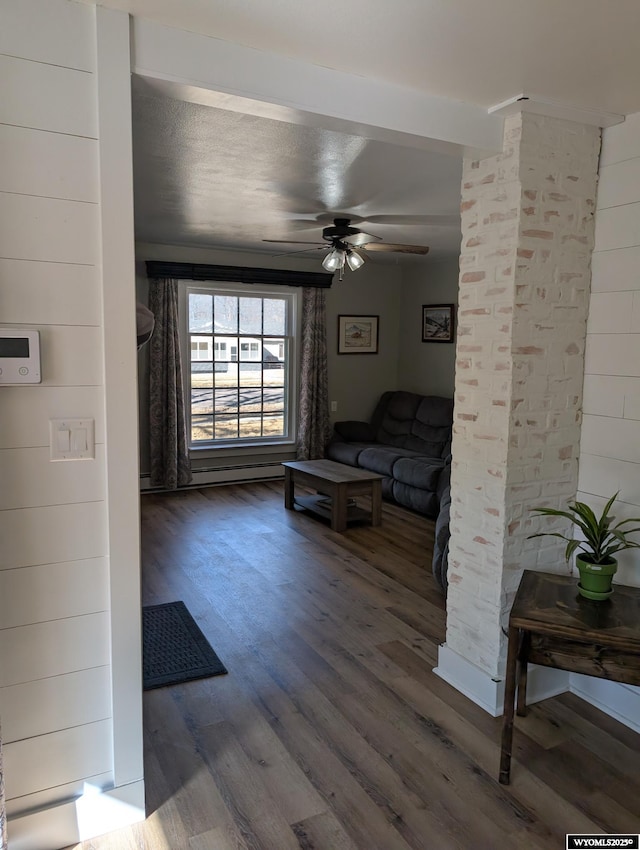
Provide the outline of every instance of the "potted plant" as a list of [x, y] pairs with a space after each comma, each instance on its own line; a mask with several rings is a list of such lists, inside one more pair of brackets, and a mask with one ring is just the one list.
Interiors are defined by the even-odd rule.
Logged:
[[640, 543], [628, 539], [629, 535], [639, 532], [640, 526], [632, 528], [623, 528], [631, 523], [640, 523], [640, 518], [629, 518], [614, 524], [615, 517], [609, 515], [609, 511], [618, 495], [619, 490], [608, 500], [599, 517], [594, 512], [587, 504], [577, 501], [569, 504], [567, 511], [550, 508], [533, 508], [532, 511], [541, 515], [567, 518], [580, 532], [584, 539], [569, 537], [558, 532], [543, 532], [531, 535], [528, 539], [546, 536], [554, 536], [567, 541], [565, 556], [568, 562], [576, 550], [581, 550], [576, 556], [576, 563], [580, 576], [578, 588], [580, 594], [588, 599], [599, 601], [607, 599], [613, 591], [612, 579], [617, 569], [617, 561], [614, 556], [621, 551], [633, 548], [640, 548]]

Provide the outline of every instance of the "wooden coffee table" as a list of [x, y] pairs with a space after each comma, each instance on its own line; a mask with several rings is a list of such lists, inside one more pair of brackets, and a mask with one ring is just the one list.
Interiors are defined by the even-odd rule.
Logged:
[[[341, 532], [345, 530], [349, 522], [369, 519], [373, 526], [380, 526], [382, 513], [381, 496], [382, 475], [328, 460], [288, 461], [282, 464], [285, 468], [285, 508], [292, 510], [298, 506], [330, 520], [332, 531]], [[371, 499], [371, 512], [367, 511], [349, 502], [357, 495], [369, 495]], [[295, 495], [295, 484], [305, 485], [316, 490], [318, 495]]]

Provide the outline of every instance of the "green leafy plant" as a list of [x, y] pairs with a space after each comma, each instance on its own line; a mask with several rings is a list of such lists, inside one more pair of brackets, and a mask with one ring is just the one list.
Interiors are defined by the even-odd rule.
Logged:
[[543, 532], [531, 535], [528, 539], [547, 536], [557, 537], [567, 541], [565, 556], [568, 561], [577, 549], [581, 549], [586, 559], [595, 564], [609, 563], [616, 553], [623, 550], [640, 547], [640, 543], [629, 540], [628, 536], [640, 531], [640, 526], [623, 530], [623, 527], [631, 523], [640, 523], [640, 518], [629, 518], [613, 524], [616, 518], [608, 514], [618, 494], [619, 490], [608, 501], [598, 518], [594, 512], [587, 504], [577, 501], [569, 504], [567, 511], [550, 508], [533, 508], [532, 511], [541, 515], [567, 518], [584, 534], [584, 539], [576, 539], [557, 532]]

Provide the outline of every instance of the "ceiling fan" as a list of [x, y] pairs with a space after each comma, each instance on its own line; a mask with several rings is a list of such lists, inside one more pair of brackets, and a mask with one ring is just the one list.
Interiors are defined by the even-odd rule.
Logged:
[[[346, 264], [353, 272], [364, 264], [363, 252], [393, 252], [424, 255], [428, 253], [429, 248], [425, 246], [416, 246], [382, 242], [380, 237], [363, 232], [359, 228], [352, 226], [350, 218], [335, 218], [332, 225], [322, 229], [322, 239], [329, 245], [320, 245], [316, 242], [312, 242], [292, 240], [277, 240], [265, 239], [264, 242], [277, 243], [315, 245], [317, 250], [330, 248], [329, 252], [323, 259], [322, 266], [329, 272], [339, 271], [340, 281]], [[311, 248], [302, 250], [315, 250]]]

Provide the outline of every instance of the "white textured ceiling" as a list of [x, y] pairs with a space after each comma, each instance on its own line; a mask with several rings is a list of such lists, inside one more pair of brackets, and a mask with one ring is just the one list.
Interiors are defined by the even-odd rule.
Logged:
[[[391, 83], [486, 108], [521, 93], [567, 105], [624, 115], [640, 111], [640, 0], [395, 0], [340, 0], [126, 0], [101, 0], [102, 4], [179, 29], [192, 31], [323, 67]], [[149, 92], [142, 83], [134, 86], [134, 135], [137, 238], [144, 240], [265, 250], [264, 238], [317, 238], [331, 213], [353, 214], [364, 229], [389, 241], [431, 245], [430, 257], [458, 252], [458, 228], [425, 224], [424, 216], [452, 217], [458, 207], [460, 163], [454, 158], [342, 134], [180, 102]]]
[[[278, 245], [263, 243], [263, 239], [296, 239], [322, 243], [321, 231], [335, 216], [343, 213], [367, 232], [383, 237], [384, 241], [430, 246], [430, 258], [460, 253], [459, 210], [461, 161], [457, 157], [405, 148], [324, 129], [308, 127], [175, 100], [147, 92], [143, 81], [134, 80], [134, 178], [136, 235], [137, 241], [255, 250], [276, 254], [303, 250], [316, 257], [314, 246], [289, 244]], [[387, 259], [377, 255], [377, 263]]]

